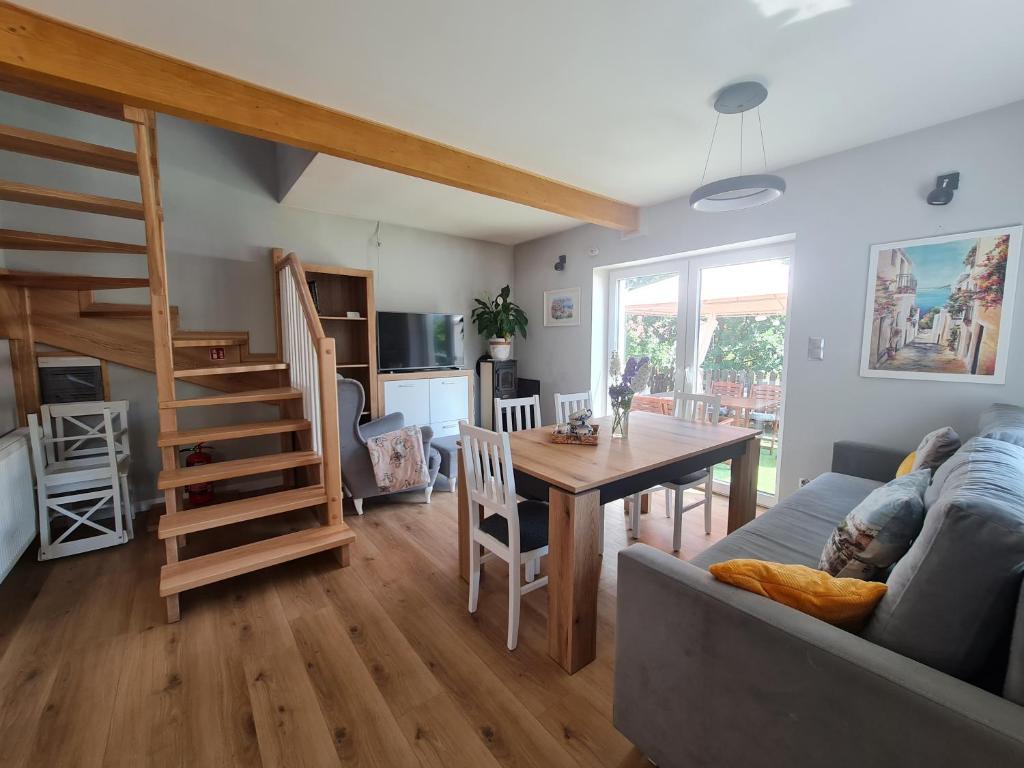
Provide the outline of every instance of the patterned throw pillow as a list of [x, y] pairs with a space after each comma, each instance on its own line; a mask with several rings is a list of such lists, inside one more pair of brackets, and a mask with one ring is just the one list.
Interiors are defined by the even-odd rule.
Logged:
[[931, 477], [931, 470], [923, 469], [904, 475], [873, 491], [852, 510], [832, 534], [824, 548], [818, 568], [834, 576], [876, 581], [907, 552], [923, 525], [925, 510], [923, 496]]
[[928, 469], [934, 472], [938, 467], [955, 453], [961, 446], [961, 440], [958, 434], [950, 427], [946, 427], [932, 431], [924, 437], [915, 452], [915, 458], [913, 464], [913, 470]]

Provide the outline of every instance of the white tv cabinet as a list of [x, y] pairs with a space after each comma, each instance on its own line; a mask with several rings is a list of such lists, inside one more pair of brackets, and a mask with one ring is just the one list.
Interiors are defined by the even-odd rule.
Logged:
[[406, 424], [432, 427], [435, 438], [459, 434], [459, 422], [465, 420], [475, 425], [474, 371], [470, 370], [447, 370], [406, 373], [379, 374], [377, 378], [378, 388], [378, 401], [381, 405], [381, 415], [401, 411], [405, 417]]

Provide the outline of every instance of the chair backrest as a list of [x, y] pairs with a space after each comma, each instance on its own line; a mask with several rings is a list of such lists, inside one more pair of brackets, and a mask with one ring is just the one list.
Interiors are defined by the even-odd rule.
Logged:
[[702, 395], [678, 392], [674, 394], [674, 417], [693, 422], [703, 422], [718, 425], [721, 407], [721, 399], [719, 395]]
[[[41, 425], [38, 414], [28, 414], [28, 422], [32, 452], [33, 467], [38, 484], [46, 474], [47, 467], [57, 462], [65, 461], [91, 459], [86, 465], [91, 468], [102, 467], [105, 463], [110, 465], [110, 481], [116, 484], [118, 476], [118, 458], [119, 454], [111, 409], [105, 407], [99, 415], [100, 422], [84, 437], [80, 435], [48, 437]], [[91, 448], [83, 455], [60, 458], [54, 458], [53, 447], [76, 442], [83, 439], [93, 442], [102, 441], [102, 445], [96, 448]], [[67, 479], [74, 479], [70, 474]]]
[[509, 545], [512, 551], [518, 551], [519, 539], [519, 525], [517, 501], [508, 432], [497, 433], [459, 422], [464, 476], [469, 499], [471, 533], [480, 527], [480, 507], [502, 516], [508, 521]]
[[537, 394], [529, 397], [505, 399], [494, 398], [494, 410], [495, 426], [499, 432], [512, 432], [534, 428], [542, 426], [540, 408], [540, 399]]
[[781, 402], [783, 394], [783, 386], [776, 384], [762, 383], [753, 385], [751, 392], [751, 396], [756, 399], [763, 400], [767, 400], [775, 402]]
[[128, 426], [128, 401], [95, 401], [41, 405], [41, 425], [47, 462], [68, 461], [105, 455], [108, 449], [104, 414], [109, 411], [111, 423], [111, 436], [116, 453], [123, 456], [131, 456]]
[[636, 411], [647, 412], [665, 415], [672, 415], [673, 411], [673, 392], [645, 395], [635, 395], [631, 402], [631, 411]]
[[557, 423], [567, 423], [569, 415], [576, 411], [585, 408], [592, 408], [592, 399], [589, 392], [576, 393], [563, 395], [558, 393], [554, 393], [555, 417]]
[[733, 381], [726, 381], [718, 380], [711, 383], [710, 394], [727, 395], [725, 396], [741, 397], [743, 393], [743, 386], [741, 382]]

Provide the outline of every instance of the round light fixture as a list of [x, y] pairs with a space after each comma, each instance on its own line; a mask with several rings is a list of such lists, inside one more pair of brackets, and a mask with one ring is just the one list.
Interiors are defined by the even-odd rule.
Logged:
[[[763, 84], [755, 82], [742, 82], [724, 88], [716, 97], [714, 108], [718, 114], [700, 185], [690, 196], [690, 205], [695, 210], [703, 212], [721, 212], [739, 210], [754, 207], [773, 201], [785, 193], [786, 183], [781, 177], [767, 173], [755, 174], [743, 174], [743, 114], [757, 108], [758, 123], [761, 142], [763, 164], [766, 168], [763, 126], [761, 122], [759, 107], [767, 97], [767, 90]], [[740, 175], [704, 183], [720, 119], [723, 114], [741, 114], [739, 151]]]
[[690, 197], [690, 205], [695, 210], [705, 212], [719, 212], [737, 210], [754, 207], [773, 201], [784, 194], [786, 187], [785, 181], [781, 177], [767, 174], [757, 174], [733, 177], [719, 180], [703, 185], [693, 192]]

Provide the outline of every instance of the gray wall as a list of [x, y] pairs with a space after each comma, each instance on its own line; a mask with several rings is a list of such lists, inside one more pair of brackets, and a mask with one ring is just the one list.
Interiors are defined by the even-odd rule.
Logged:
[[[515, 247], [515, 297], [532, 318], [530, 338], [516, 343], [522, 375], [541, 379], [545, 408], [553, 391], [574, 391], [590, 382], [593, 268], [792, 233], [796, 236], [792, 270], [791, 321], [781, 489], [783, 495], [794, 491], [799, 477], [812, 477], [828, 468], [832, 441], [843, 438], [877, 442], [911, 450], [925, 432], [949, 423], [963, 435], [973, 434], [979, 410], [994, 401], [1024, 403], [1024, 285], [1018, 285], [1006, 385], [966, 384], [860, 378], [859, 365], [870, 244], [1021, 223], [1024, 217], [1024, 106], [1022, 102], [785, 169], [788, 191], [782, 200], [757, 209], [723, 214], [693, 213], [684, 197], [643, 210], [643, 235], [630, 238], [593, 226], [584, 226]], [[542, 328], [542, 292], [547, 289], [577, 286], [583, 288], [583, 321], [580, 327]], [[951, 205], [931, 208], [922, 200], [938, 172], [961, 171], [961, 189]], [[826, 360], [809, 362], [804, 352], [809, 336], [826, 338]], [[567, 270], [557, 274], [551, 267], [561, 253], [568, 254]], [[592, 246], [601, 249], [597, 258], [587, 255]]]
[[[161, 115], [158, 126], [163, 199], [165, 204], [170, 299], [181, 308], [181, 328], [250, 330], [253, 351], [271, 351], [274, 337], [269, 247], [281, 246], [312, 262], [375, 269], [378, 309], [387, 310], [470, 312], [472, 297], [512, 281], [512, 255], [509, 247], [383, 224], [377, 246], [372, 222], [291, 209], [278, 204], [277, 158], [274, 144]], [[129, 149], [132, 141], [127, 125], [0, 93], [0, 109], [7, 123]], [[156, 427], [154, 382], [149, 374], [112, 365], [110, 374], [112, 397], [132, 400], [133, 449], [139, 454], [134, 480], [139, 498], [152, 498], [159, 461], [155, 447]], [[2, 178], [138, 200], [136, 178], [0, 152]], [[140, 242], [141, 223], [14, 204], [2, 204], [0, 215], [8, 227]], [[141, 276], [146, 272], [144, 257], [134, 256], [6, 252], [9, 268]], [[236, 407], [230, 414], [186, 413], [182, 426], [199, 425], [195, 418], [272, 418], [277, 409]], [[232, 457], [274, 448], [255, 441], [224, 445], [217, 457]], [[145, 291], [106, 292], [103, 301], [148, 301]], [[486, 346], [474, 333], [467, 336], [467, 361], [474, 361]], [[196, 394], [201, 390], [184, 384], [179, 394]], [[0, 387], [4, 360], [0, 354]]]

